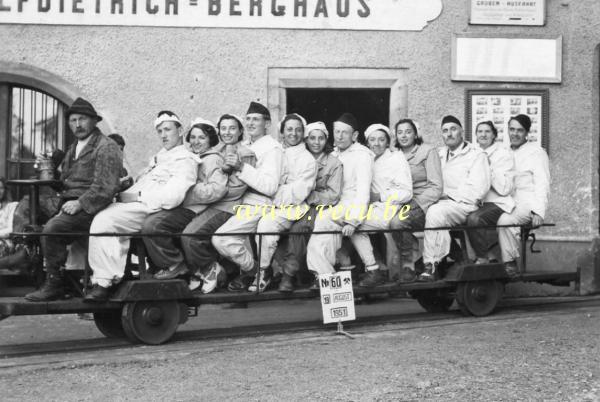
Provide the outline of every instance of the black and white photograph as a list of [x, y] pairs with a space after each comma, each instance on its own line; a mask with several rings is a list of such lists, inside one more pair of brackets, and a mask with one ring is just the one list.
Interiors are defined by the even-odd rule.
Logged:
[[589, 0], [0, 0], [0, 389], [6, 401], [600, 401], [600, 1]]

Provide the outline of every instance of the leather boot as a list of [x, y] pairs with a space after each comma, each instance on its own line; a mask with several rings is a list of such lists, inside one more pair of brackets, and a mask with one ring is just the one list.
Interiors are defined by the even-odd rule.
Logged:
[[109, 300], [110, 289], [101, 286], [96, 283], [91, 290], [86, 294], [83, 300], [85, 302], [103, 302]]
[[36, 291], [25, 295], [25, 299], [27, 300], [36, 302], [57, 300], [63, 298], [65, 294], [63, 280], [61, 276], [57, 274], [51, 274], [49, 273], [44, 284]]
[[278, 288], [278, 291], [284, 293], [290, 293], [294, 291], [294, 288], [293, 277], [284, 273]]
[[386, 281], [387, 275], [387, 271], [383, 272], [379, 267], [378, 269], [372, 270], [367, 271], [365, 277], [360, 281], [359, 286], [362, 287], [375, 287], [384, 284]]

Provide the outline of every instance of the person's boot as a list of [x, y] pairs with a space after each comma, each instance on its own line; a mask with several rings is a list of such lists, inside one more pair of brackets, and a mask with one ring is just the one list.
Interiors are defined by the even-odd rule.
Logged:
[[504, 268], [507, 275], [510, 279], [516, 279], [519, 275], [518, 267], [516, 261], [512, 260], [514, 261], [509, 261], [504, 263]]
[[437, 280], [438, 278], [437, 267], [438, 269], [438, 264], [439, 263], [436, 262], [432, 263], [426, 263], [424, 272], [419, 275], [418, 280], [420, 282], [432, 282]]
[[223, 267], [217, 261], [211, 263], [209, 271], [207, 275], [203, 276], [203, 283], [201, 288], [201, 292], [205, 294], [211, 293], [219, 287], [224, 285], [226, 281], [226, 273]]
[[238, 292], [247, 290], [250, 285], [254, 279], [258, 268], [254, 268], [249, 271], [241, 271], [240, 275], [230, 282], [227, 289], [231, 292]]
[[45, 281], [43, 285], [36, 291], [25, 295], [25, 299], [31, 301], [37, 302], [57, 300], [63, 298], [65, 294], [63, 280], [61, 276], [57, 274], [53, 273], [48, 273]]
[[258, 291], [260, 293], [264, 292], [268, 287], [271, 281], [272, 276], [272, 272], [271, 268], [261, 268], [258, 275], [254, 279], [253, 283], [247, 288], [248, 292], [254, 292]]
[[386, 281], [387, 275], [387, 271], [384, 271], [379, 268], [377, 269], [367, 271], [365, 275], [359, 283], [359, 287], [375, 287], [384, 284]]
[[167, 269], [159, 271], [154, 275], [154, 279], [164, 280], [173, 279], [186, 274], [189, 272], [188, 268], [185, 262], [183, 261], [172, 266]]
[[93, 287], [90, 291], [88, 291], [83, 300], [85, 302], [103, 302], [108, 300], [110, 293], [110, 289], [106, 287], [101, 286], [95, 283]]
[[407, 266], [403, 267], [400, 274], [398, 278], [398, 282], [403, 283], [411, 283], [416, 281], [417, 280], [417, 276], [414, 270]]
[[293, 277], [289, 275], [284, 273], [282, 276], [281, 281], [279, 284], [278, 291], [284, 293], [290, 293], [294, 291], [294, 288]]

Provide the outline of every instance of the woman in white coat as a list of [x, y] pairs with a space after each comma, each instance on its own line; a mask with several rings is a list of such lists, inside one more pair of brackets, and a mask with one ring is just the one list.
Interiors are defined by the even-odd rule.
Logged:
[[[390, 151], [391, 135], [389, 129], [381, 124], [373, 124], [366, 129], [365, 135], [369, 149], [375, 154], [370, 200], [372, 212], [358, 229], [366, 230], [389, 229], [392, 219], [399, 219], [398, 212], [402, 206], [410, 201], [412, 197], [412, 180], [410, 167], [403, 153]], [[366, 233], [356, 233], [351, 236], [352, 242], [365, 265], [366, 274], [358, 285], [362, 287], [372, 287], [383, 283], [387, 280], [388, 273], [380, 268], [376, 261], [369, 237]]]
[[[512, 213], [515, 204], [511, 194], [513, 190], [514, 160], [512, 152], [496, 142], [497, 136], [497, 130], [492, 121], [481, 121], [476, 127], [475, 131], [477, 142], [486, 154], [490, 165], [490, 189], [485, 196], [479, 209], [468, 216], [466, 225], [475, 227], [479, 226], [496, 225], [502, 213]], [[489, 262], [487, 254], [492, 244], [492, 236], [495, 237], [495, 231], [481, 228], [468, 231], [468, 237], [476, 257], [475, 263], [480, 264]]]

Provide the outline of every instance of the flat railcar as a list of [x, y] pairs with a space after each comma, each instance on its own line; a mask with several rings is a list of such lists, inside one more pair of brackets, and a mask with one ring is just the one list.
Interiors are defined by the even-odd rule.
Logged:
[[[0, 319], [21, 315], [66, 314], [71, 313], [93, 313], [96, 326], [107, 337], [126, 338], [133, 342], [156, 345], [168, 341], [180, 325], [186, 322], [190, 313], [197, 314], [196, 307], [207, 304], [240, 303], [292, 299], [307, 299], [320, 297], [319, 291], [306, 288], [298, 289], [292, 293], [281, 293], [275, 290], [260, 292], [229, 293], [225, 290], [208, 294], [190, 291], [186, 281], [178, 279], [168, 280], [154, 280], [145, 263], [145, 252], [141, 241], [133, 241], [139, 261], [137, 265], [129, 263], [124, 280], [114, 289], [109, 300], [101, 303], [84, 302], [83, 297], [89, 283], [89, 268], [83, 267], [79, 270], [66, 273], [71, 285], [71, 297], [61, 300], [45, 302], [30, 302], [19, 296], [0, 297]], [[512, 282], [537, 282], [563, 286], [579, 282], [579, 271], [527, 271], [526, 250], [528, 239], [532, 239], [530, 250], [534, 252], [535, 237], [530, 226], [519, 226], [521, 231], [521, 259], [519, 263], [519, 275], [515, 278], [508, 278], [502, 263], [474, 264], [468, 261], [466, 249], [465, 231], [473, 229], [468, 227], [444, 228], [452, 230], [454, 244], [459, 245], [452, 251], [452, 261], [443, 265], [443, 278], [432, 282], [390, 283], [370, 288], [354, 287], [354, 295], [368, 297], [375, 294], [408, 295], [416, 300], [428, 312], [447, 312], [455, 301], [465, 315], [484, 316], [493, 312], [501, 298], [506, 284]], [[31, 232], [14, 234], [31, 243], [37, 251], [37, 244], [42, 234], [35, 230]], [[37, 257], [37, 266], [31, 267], [28, 276], [39, 283], [43, 275], [41, 259]], [[271, 233], [246, 233], [246, 235], [259, 235], [259, 239]], [[126, 234], [135, 240], [148, 235]], [[98, 236], [125, 236], [124, 234], [106, 233]], [[368, 231], [374, 233], [392, 232], [392, 230]], [[65, 235], [76, 236], [91, 236], [85, 233]], [[4, 274], [17, 275], [8, 269]], [[160, 236], [165, 234], [155, 233], [147, 236]], [[47, 236], [66, 234], [43, 234]], [[185, 234], [176, 234], [172, 236], [185, 236]]]

